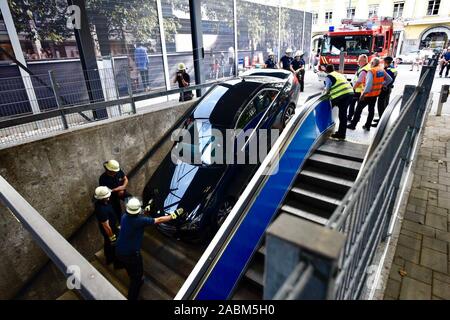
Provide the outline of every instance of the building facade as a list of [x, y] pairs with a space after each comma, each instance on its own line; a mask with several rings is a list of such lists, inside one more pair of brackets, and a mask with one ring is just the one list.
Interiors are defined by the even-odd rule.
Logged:
[[314, 49], [317, 49], [318, 44], [318, 40], [323, 34], [327, 32], [330, 26], [340, 26], [342, 19], [348, 18], [363, 19], [367, 19], [375, 17], [392, 17], [394, 20], [394, 30], [400, 34], [400, 45], [397, 53], [405, 53], [424, 48], [447, 48], [450, 44], [450, 0], [348, 0], [344, 1], [324, 0], [308, 0], [304, 1], [298, 1], [299, 8], [307, 8], [313, 15], [313, 24], [312, 28]]

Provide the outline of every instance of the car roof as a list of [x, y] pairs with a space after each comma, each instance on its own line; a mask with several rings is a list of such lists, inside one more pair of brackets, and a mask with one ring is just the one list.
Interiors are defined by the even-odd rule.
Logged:
[[279, 83], [281, 79], [270, 77], [246, 77], [229, 80], [221, 83], [212, 88], [204, 98], [198, 104], [193, 113], [193, 119], [209, 119], [212, 125], [225, 128], [230, 128], [234, 123], [236, 115], [242, 106], [246, 104], [254, 95], [256, 92], [265, 87], [272, 87], [271, 84]]
[[241, 75], [244, 77], [252, 76], [253, 77], [262, 77], [260, 76], [266, 77], [270, 77], [282, 79], [284, 80], [288, 78], [292, 73], [289, 71], [282, 69], [252, 69], [250, 70], [245, 72]]

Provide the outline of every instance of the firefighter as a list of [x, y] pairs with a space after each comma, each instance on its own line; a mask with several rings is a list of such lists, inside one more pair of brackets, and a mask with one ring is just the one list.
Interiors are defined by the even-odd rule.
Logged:
[[277, 65], [275, 61], [275, 54], [273, 52], [269, 52], [268, 57], [268, 58], [265, 62], [265, 68], [272, 69], [277, 69]]
[[331, 102], [333, 107], [337, 106], [339, 110], [339, 128], [331, 137], [336, 139], [343, 140], [346, 138], [347, 119], [347, 110], [350, 103], [353, 98], [354, 93], [353, 89], [351, 85], [347, 80], [345, 76], [340, 73], [336, 72], [332, 64], [328, 64], [326, 67], [327, 76], [325, 80], [325, 93], [329, 94]]
[[155, 218], [150, 217], [145, 215], [151, 212], [152, 199], [143, 211], [140, 200], [134, 197], [129, 199], [126, 205], [126, 211], [123, 215], [121, 221], [121, 228], [119, 236], [117, 240], [116, 249], [116, 258], [125, 268], [130, 279], [130, 283], [128, 293], [128, 300], [137, 300], [140, 288], [143, 283], [143, 267], [142, 258], [140, 253], [143, 237], [145, 227], [170, 221], [178, 218], [184, 214], [184, 210], [180, 208], [171, 214]]
[[393, 58], [389, 56], [384, 58], [384, 69], [388, 75], [392, 78], [392, 82], [387, 86], [383, 86], [382, 90], [378, 98], [377, 105], [379, 119], [375, 119], [371, 127], [376, 127], [386, 107], [389, 105], [390, 95], [394, 86], [392, 86], [397, 76], [397, 70], [393, 64]]
[[110, 201], [111, 191], [108, 187], [104, 186], [100, 186], [95, 189], [94, 198], [96, 199], [95, 204], [95, 215], [97, 219], [100, 231], [104, 239], [104, 253], [106, 260], [106, 264], [114, 263], [115, 268], [119, 267], [115, 260], [115, 256], [114, 247], [116, 243], [118, 232], [116, 224], [116, 217], [113, 206]]
[[285, 54], [280, 60], [279, 64], [281, 69], [291, 71], [291, 64], [293, 60], [292, 55], [292, 50], [291, 48], [287, 48], [285, 52]]
[[363, 54], [358, 57], [358, 65], [359, 67], [352, 81], [353, 87], [355, 93], [351, 102], [348, 109], [348, 119], [350, 122], [354, 114], [354, 108], [360, 97], [365, 85], [365, 81], [367, 73], [371, 67], [369, 63], [368, 64], [368, 59], [367, 55]]
[[105, 171], [99, 178], [99, 186], [105, 186], [111, 189], [111, 203], [115, 211], [117, 221], [120, 221], [120, 217], [122, 210], [120, 201], [132, 196], [127, 192], [126, 188], [128, 184], [128, 179], [125, 173], [121, 169], [119, 163], [115, 160], [110, 160], [103, 163]]
[[365, 86], [363, 91], [360, 97], [353, 117], [351, 123], [346, 127], [352, 130], [356, 129], [356, 125], [359, 121], [363, 110], [368, 105], [369, 112], [366, 123], [362, 128], [369, 132], [371, 126], [374, 115], [374, 110], [377, 99], [381, 92], [383, 86], [388, 86], [392, 83], [392, 79], [380, 65], [380, 58], [374, 58], [371, 62], [371, 68], [366, 77]]
[[290, 69], [297, 77], [299, 81], [300, 87], [300, 92], [304, 92], [304, 86], [305, 66], [305, 61], [303, 58], [304, 52], [299, 50], [300, 51], [296, 51], [294, 58], [294, 59], [291, 63]]

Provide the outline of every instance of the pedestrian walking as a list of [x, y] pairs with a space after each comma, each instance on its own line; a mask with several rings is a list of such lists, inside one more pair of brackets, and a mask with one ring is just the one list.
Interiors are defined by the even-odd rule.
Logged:
[[421, 70], [420, 69], [420, 65], [422, 64], [421, 54], [420, 51], [418, 51], [412, 63], [410, 71], [414, 71], [414, 67], [417, 67], [417, 71]]
[[[174, 83], [178, 83], [179, 88], [186, 88], [190, 86], [190, 77], [188, 73], [187, 74], [187, 69], [184, 63], [179, 63], [178, 68], [174, 81]], [[189, 91], [180, 92], [180, 96], [179, 101], [186, 101], [191, 100], [193, 99], [193, 95], [192, 91], [188, 90]]]
[[363, 54], [358, 57], [358, 65], [359, 67], [354, 76], [352, 82], [354, 93], [353, 99], [349, 105], [348, 112], [348, 119], [350, 122], [353, 117], [355, 109], [355, 106], [359, 100], [361, 94], [364, 89], [366, 76], [371, 67], [368, 61], [368, 55]]
[[265, 68], [272, 69], [277, 69], [277, 65], [275, 61], [275, 54], [273, 52], [269, 52], [268, 57], [268, 58], [265, 62]]
[[135, 63], [141, 77], [142, 88], [145, 92], [146, 91], [150, 90], [149, 76], [148, 72], [149, 64], [148, 51], [146, 47], [145, 47], [140, 43], [138, 43], [136, 48], [135, 51]]
[[331, 105], [339, 108], [339, 125], [338, 130], [330, 136], [336, 139], [343, 140], [346, 138], [347, 120], [347, 109], [350, 103], [353, 98], [354, 91], [351, 85], [347, 80], [345, 76], [340, 73], [336, 72], [332, 64], [328, 64], [326, 67], [327, 76], [325, 80], [325, 93], [330, 95]]
[[299, 81], [300, 87], [300, 92], [304, 92], [304, 86], [305, 66], [305, 60], [303, 59], [303, 55], [304, 55], [303, 51], [296, 51], [293, 61], [291, 62], [291, 66], [290, 68], [292, 72], [296, 75]]
[[287, 48], [285, 52], [285, 55], [280, 59], [279, 63], [279, 67], [282, 69], [286, 70], [291, 71], [291, 64], [293, 60], [292, 55], [292, 50], [291, 48]]
[[387, 86], [383, 86], [380, 94], [378, 97], [377, 106], [379, 119], [374, 119], [374, 124], [373, 122], [372, 127], [377, 127], [379, 121], [389, 103], [391, 93], [394, 86], [394, 83], [397, 76], [398, 72], [393, 63], [393, 57], [388, 56], [383, 59], [384, 61], [384, 69], [388, 75], [392, 78], [392, 82]]
[[148, 215], [151, 210], [151, 201], [143, 211], [141, 201], [136, 198], [130, 198], [126, 205], [126, 211], [123, 215], [121, 221], [121, 228], [116, 247], [116, 256], [118, 261], [123, 264], [130, 279], [130, 283], [127, 296], [129, 300], [137, 300], [140, 289], [143, 283], [143, 265], [141, 253], [140, 254], [145, 227], [161, 223], [165, 223], [178, 218], [184, 214], [181, 208], [169, 215], [153, 218]]
[[439, 76], [442, 77], [444, 69], [446, 69], [445, 75], [446, 79], [449, 75], [450, 67], [450, 46], [442, 56], [441, 69], [440, 68]]
[[100, 231], [104, 239], [104, 253], [107, 265], [114, 263], [115, 269], [120, 267], [115, 258], [115, 246], [117, 239], [118, 232], [116, 215], [113, 207], [110, 200], [111, 195], [111, 191], [108, 187], [104, 186], [100, 186], [95, 189], [94, 196], [95, 200], [95, 210], [94, 210]]
[[362, 92], [356, 108], [355, 113], [350, 124], [346, 127], [352, 130], [354, 130], [361, 117], [362, 112], [365, 107], [368, 106], [368, 115], [366, 123], [362, 128], [369, 132], [374, 116], [374, 110], [377, 99], [381, 92], [383, 86], [388, 86], [392, 82], [392, 78], [388, 75], [384, 69], [380, 67], [380, 58], [373, 58], [371, 62], [371, 68], [366, 77], [364, 91]]
[[120, 202], [121, 200], [123, 201], [127, 198], [131, 197], [131, 194], [127, 192], [126, 188], [128, 184], [128, 179], [125, 173], [121, 169], [119, 163], [115, 160], [110, 160], [103, 163], [105, 171], [99, 178], [99, 185], [107, 187], [111, 190], [111, 195], [110, 200], [116, 214], [116, 221], [120, 221], [122, 210]]

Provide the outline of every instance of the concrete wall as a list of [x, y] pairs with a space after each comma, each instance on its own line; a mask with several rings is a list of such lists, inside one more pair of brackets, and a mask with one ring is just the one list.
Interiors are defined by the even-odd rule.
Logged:
[[[94, 190], [98, 182], [98, 178], [103, 171], [102, 162], [112, 158], [119, 161], [125, 172], [129, 171], [176, 121], [193, 102], [173, 106], [167, 105], [163, 107], [152, 106], [152, 110], [121, 119], [104, 121], [100, 124], [92, 124], [79, 129], [75, 129], [43, 139], [0, 150], [0, 174], [64, 236], [69, 239], [89, 219], [93, 210], [91, 199]], [[0, 299], [9, 299], [17, 296], [23, 286], [36, 276], [49, 260], [33, 241], [28, 233], [8, 210], [0, 203]], [[141, 191], [160, 161], [166, 154], [171, 144], [169, 140], [149, 161], [130, 182], [129, 191], [137, 195], [141, 195]], [[78, 246], [90, 254], [103, 246], [98, 237], [86, 237], [85, 242], [78, 240]], [[37, 298], [39, 290], [30, 296]]]

